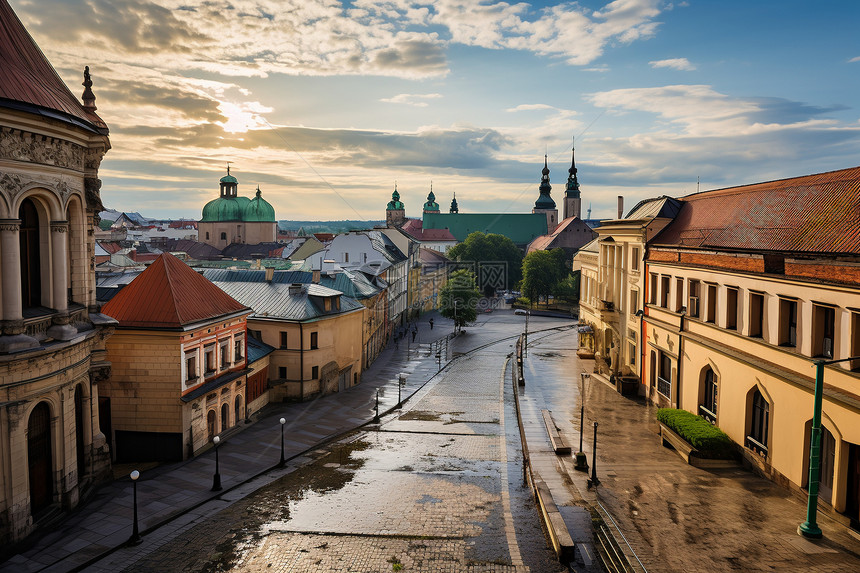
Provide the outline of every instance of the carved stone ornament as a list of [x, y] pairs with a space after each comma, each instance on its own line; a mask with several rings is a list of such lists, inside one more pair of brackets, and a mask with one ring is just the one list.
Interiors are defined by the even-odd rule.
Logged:
[[0, 130], [0, 158], [37, 163], [81, 170], [84, 166], [84, 147], [67, 141], [8, 128]]
[[86, 170], [97, 171], [104, 156], [107, 150], [101, 146], [96, 148], [90, 148], [86, 150], [84, 157], [84, 166]]
[[19, 232], [20, 228], [21, 221], [17, 219], [0, 219], [0, 232], [4, 231]]
[[68, 232], [69, 228], [68, 221], [62, 220], [64, 221], [51, 221], [50, 226], [52, 232], [64, 233]]
[[102, 184], [101, 180], [95, 177], [87, 177], [84, 181], [86, 205], [88, 209], [98, 212], [105, 210], [105, 208], [101, 201], [99, 192]]
[[15, 197], [22, 191], [25, 185], [24, 180], [19, 175], [7, 173], [2, 173], [0, 176], [0, 191], [5, 192], [10, 197]]

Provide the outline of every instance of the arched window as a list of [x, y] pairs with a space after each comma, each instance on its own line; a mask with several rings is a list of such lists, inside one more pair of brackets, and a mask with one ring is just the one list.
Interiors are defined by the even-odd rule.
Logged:
[[700, 406], [699, 411], [700, 415], [712, 423], [716, 423], [717, 413], [717, 396], [718, 392], [716, 375], [712, 369], [708, 367], [705, 372], [702, 383], [703, 387], [702, 389]]
[[216, 414], [215, 410], [209, 410], [207, 414], [207, 422], [208, 440], [211, 442], [216, 434]]
[[50, 505], [53, 500], [53, 474], [50, 408], [47, 402], [40, 402], [32, 411], [29, 418], [27, 432], [27, 443], [30, 495], [30, 510], [33, 515]]
[[220, 236], [221, 240], [225, 240], [227, 239], [226, 232], [222, 232]]
[[205, 238], [207, 239], [205, 240], [209, 240], [210, 238], [209, 232], [206, 232]]
[[40, 229], [38, 211], [33, 201], [28, 198], [23, 201], [19, 210], [19, 218], [21, 222], [19, 237], [20, 237], [20, 251], [22, 294], [22, 304], [24, 308], [41, 306], [41, 294], [42, 290], [41, 279]]
[[244, 417], [242, 414], [242, 396], [237, 394], [235, 401], [235, 422], [237, 423]]
[[760, 391], [756, 388], [752, 397], [752, 404], [750, 424], [750, 429], [747, 438], [747, 446], [751, 449], [765, 456], [767, 455], [767, 451], [769, 424], [769, 404]]
[[227, 403], [223, 403], [221, 409], [221, 430], [222, 432], [226, 430], [230, 427], [229, 422], [229, 408]]
[[84, 423], [83, 392], [82, 387], [79, 383], [75, 389], [74, 398], [75, 420], [75, 432], [77, 460], [77, 471], [79, 483], [86, 474], [85, 460]]

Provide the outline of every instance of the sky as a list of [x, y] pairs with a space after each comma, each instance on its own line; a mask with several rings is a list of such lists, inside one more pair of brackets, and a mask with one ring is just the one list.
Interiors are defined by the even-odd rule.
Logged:
[[101, 164], [102, 200], [107, 207], [154, 217], [199, 219], [203, 205], [217, 196], [228, 161], [241, 194], [252, 198], [258, 185], [280, 220], [381, 219], [396, 184], [408, 216], [418, 216], [431, 186], [444, 211], [455, 192], [461, 212], [528, 212], [533, 207], [546, 153], [554, 198], [561, 209], [573, 141], [584, 210], [594, 218], [615, 218], [618, 194], [624, 196], [625, 212], [640, 200], [860, 166], [860, 3], [856, 1], [638, 0], [509, 3], [492, 0], [207, 0], [8, 0], [38, 44], [76, 96], [81, 94], [82, 69], [89, 64], [99, 113], [110, 127], [112, 148]]

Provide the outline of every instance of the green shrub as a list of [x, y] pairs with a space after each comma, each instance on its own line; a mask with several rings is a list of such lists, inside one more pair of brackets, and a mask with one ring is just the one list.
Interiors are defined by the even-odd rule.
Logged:
[[662, 423], [674, 431], [695, 448], [699, 457], [714, 459], [729, 459], [733, 457], [734, 450], [732, 441], [726, 434], [703, 418], [684, 410], [668, 408], [658, 409], [657, 416], [658, 421]]

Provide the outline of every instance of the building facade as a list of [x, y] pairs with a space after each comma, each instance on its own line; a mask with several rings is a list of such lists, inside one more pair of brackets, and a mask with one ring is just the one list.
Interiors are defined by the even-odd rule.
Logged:
[[98, 172], [101, 160], [110, 147], [107, 127], [97, 114], [89, 69], [85, 69], [82, 101], [76, 98], [56, 73], [5, 0], [0, 0], [0, 17], [5, 35], [0, 45], [0, 265], [0, 543], [7, 544], [23, 538], [59, 512], [73, 508], [101, 481], [110, 476], [110, 458], [98, 415], [99, 385], [111, 370], [103, 348], [115, 322], [100, 314], [95, 298], [94, 239], [97, 213], [102, 210]]
[[198, 223], [198, 240], [222, 250], [232, 244], [242, 244], [255, 245], [261, 243], [274, 243], [277, 239], [277, 225], [274, 209], [262, 196], [259, 186], [253, 199], [238, 195], [238, 180], [230, 174], [228, 165], [227, 175], [220, 179], [220, 196], [203, 206], [202, 218]]

